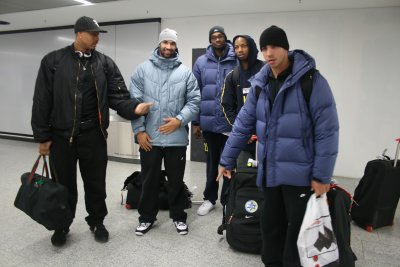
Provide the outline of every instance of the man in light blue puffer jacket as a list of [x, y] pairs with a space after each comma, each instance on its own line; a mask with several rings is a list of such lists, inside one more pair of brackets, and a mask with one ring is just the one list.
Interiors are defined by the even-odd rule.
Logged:
[[335, 100], [326, 79], [317, 71], [313, 74], [311, 95], [308, 104], [303, 93], [301, 82], [301, 77], [316, 66], [313, 58], [302, 50], [289, 51], [289, 45], [285, 31], [275, 26], [271, 26], [260, 35], [260, 47], [263, 55], [268, 64], [261, 69], [251, 82], [251, 90], [244, 105], [234, 123], [232, 131], [221, 157], [220, 164], [219, 177], [223, 175], [230, 177], [238, 155], [247, 142], [251, 134], [255, 131], [259, 140], [258, 147], [258, 172], [257, 183], [264, 193], [264, 198], [261, 219], [262, 238], [263, 242], [262, 259], [266, 266], [301, 266], [297, 246], [297, 238], [305, 212], [308, 200], [313, 191], [318, 195], [328, 192], [338, 151], [338, 136], [339, 126]]
[[159, 35], [159, 45], [154, 51], [148, 60], [139, 65], [131, 78], [130, 89], [131, 96], [142, 102], [152, 102], [153, 106], [145, 117], [132, 121], [132, 127], [140, 147], [141, 173], [143, 181], [142, 192], [138, 209], [139, 215], [139, 225], [136, 229], [135, 234], [140, 236], [150, 230], [156, 218], [158, 211], [158, 199], [160, 184], [162, 159], [164, 159], [164, 165], [168, 179], [168, 199], [170, 211], [170, 216], [179, 234], [183, 235], [188, 233], [188, 228], [186, 224], [187, 215], [184, 210], [187, 199], [183, 181], [185, 168], [187, 146], [189, 141], [187, 124], [198, 115], [200, 102], [200, 91], [196, 79], [191, 70], [181, 63], [177, 50], [177, 32], [171, 29], [164, 29]]

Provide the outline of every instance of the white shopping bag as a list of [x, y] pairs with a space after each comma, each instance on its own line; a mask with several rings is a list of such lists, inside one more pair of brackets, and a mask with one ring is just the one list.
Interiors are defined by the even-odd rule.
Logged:
[[298, 238], [297, 243], [301, 264], [305, 267], [320, 267], [339, 260], [339, 254], [335, 236], [333, 231], [326, 194], [324, 194], [317, 198], [315, 192], [309, 199]]

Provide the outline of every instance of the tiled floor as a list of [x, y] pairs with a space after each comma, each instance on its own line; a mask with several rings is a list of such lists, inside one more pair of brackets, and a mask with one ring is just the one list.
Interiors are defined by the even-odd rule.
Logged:
[[[201, 217], [196, 215], [197, 204], [188, 211], [188, 222], [190, 229], [188, 236], [179, 236], [165, 211], [160, 212], [154, 228], [143, 237], [135, 237], [134, 230], [137, 224], [138, 213], [134, 210], [126, 210], [121, 204], [121, 188], [126, 177], [135, 170], [140, 170], [139, 165], [110, 161], [108, 166], [107, 187], [108, 196], [107, 201], [109, 212], [105, 222], [110, 232], [110, 241], [105, 244], [96, 243], [84, 220], [86, 213], [83, 200], [83, 187], [79, 179], [79, 200], [76, 218], [72, 226], [67, 243], [63, 248], [54, 248], [50, 242], [51, 232], [37, 224], [12, 205], [19, 186], [19, 180], [22, 173], [30, 170], [37, 155], [37, 145], [33, 143], [0, 139], [0, 167], [2, 173], [0, 181], [1, 192], [0, 197], [2, 213], [0, 220], [0, 266], [239, 266], [262, 266], [260, 256], [236, 252], [230, 248], [224, 237], [217, 234], [216, 230], [221, 221], [222, 209], [220, 205], [208, 215]], [[393, 227], [384, 227], [370, 233], [352, 224], [352, 247], [358, 258], [356, 266], [377, 267], [400, 266], [400, 219], [398, 211]], [[205, 180], [205, 164], [196, 162], [187, 162], [185, 181], [194, 193], [194, 200], [201, 201]], [[359, 179], [337, 178], [340, 184], [352, 193]]]

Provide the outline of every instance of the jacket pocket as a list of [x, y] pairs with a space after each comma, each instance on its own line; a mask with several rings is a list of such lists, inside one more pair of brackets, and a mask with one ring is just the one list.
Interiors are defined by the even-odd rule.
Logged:
[[306, 136], [303, 137], [302, 141], [303, 145], [303, 149], [304, 149], [307, 161], [309, 161], [309, 162], [313, 160], [313, 151], [311, 147], [311, 143], [312, 143], [311, 137], [306, 135]]

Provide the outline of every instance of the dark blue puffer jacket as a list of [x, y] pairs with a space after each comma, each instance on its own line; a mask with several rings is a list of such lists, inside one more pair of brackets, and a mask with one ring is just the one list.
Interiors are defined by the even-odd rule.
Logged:
[[225, 52], [223, 56], [217, 59], [213, 51], [212, 45], [209, 45], [205, 55], [200, 56], [196, 61], [193, 67], [193, 73], [197, 79], [201, 94], [201, 102], [199, 118], [193, 121], [194, 126], [200, 124], [202, 130], [217, 133], [223, 133], [231, 131], [231, 127], [226, 120], [221, 108], [220, 101], [222, 88], [225, 76], [236, 66], [236, 60], [233, 47], [231, 43], [227, 42]]
[[[313, 89], [308, 108], [302, 92], [300, 78], [310, 69], [315, 67], [315, 60], [301, 49], [289, 52], [289, 59], [293, 64], [292, 72], [286, 79], [277, 95], [272, 107], [268, 100], [269, 89], [267, 78], [271, 69], [268, 65], [264, 66], [251, 82], [251, 90], [243, 107], [236, 118], [233, 128], [220, 160], [220, 164], [230, 171], [235, 167], [236, 159], [251, 134], [256, 131], [259, 140], [258, 153], [259, 164], [258, 168], [257, 185], [271, 187], [282, 185], [309, 186], [311, 179], [315, 178], [326, 184], [330, 182], [333, 172], [338, 151], [338, 135], [339, 125], [335, 102], [330, 88], [326, 80], [319, 72], [315, 73], [313, 80]], [[257, 102], [256, 91], [257, 85], [262, 89]]]

